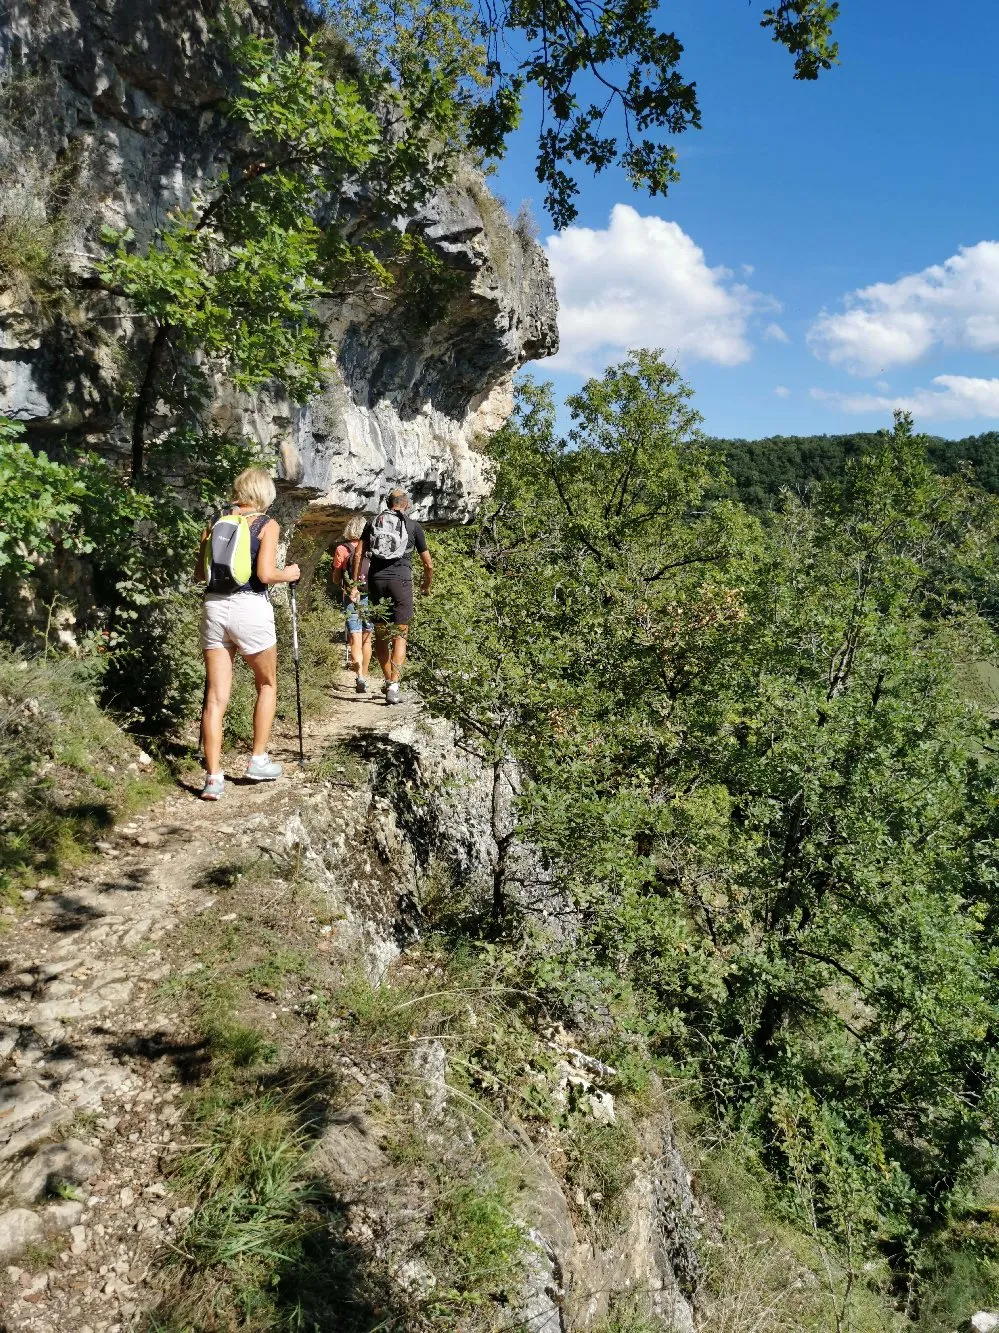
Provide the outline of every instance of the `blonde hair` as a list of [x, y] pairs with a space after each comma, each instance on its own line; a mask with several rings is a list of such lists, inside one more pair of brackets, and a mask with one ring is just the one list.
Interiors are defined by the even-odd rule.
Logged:
[[232, 497], [234, 503], [245, 506], [251, 506], [261, 512], [265, 511], [274, 503], [276, 496], [276, 488], [273, 480], [267, 472], [260, 468], [250, 467], [241, 472], [233, 482]]
[[366, 520], [363, 515], [355, 515], [349, 519], [345, 526], [343, 533], [343, 539], [350, 541], [354, 541], [358, 540], [362, 537], [366, 524]]

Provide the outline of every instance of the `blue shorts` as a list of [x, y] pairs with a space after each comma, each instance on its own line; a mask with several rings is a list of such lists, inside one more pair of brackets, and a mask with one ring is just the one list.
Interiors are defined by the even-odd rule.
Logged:
[[362, 619], [361, 610], [367, 611], [368, 605], [368, 598], [367, 594], [362, 594], [359, 603], [355, 603], [346, 598], [342, 600], [342, 606], [346, 619], [346, 628], [348, 633], [370, 632], [373, 628], [373, 622], [365, 615]]

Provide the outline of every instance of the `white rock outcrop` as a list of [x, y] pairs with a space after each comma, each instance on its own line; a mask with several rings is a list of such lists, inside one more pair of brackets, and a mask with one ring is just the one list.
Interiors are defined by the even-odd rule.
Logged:
[[[7, 146], [0, 150], [0, 215], [27, 207], [45, 219], [47, 185], [61, 172], [70, 183], [73, 229], [64, 246], [75, 284], [76, 309], [39, 315], [20, 291], [0, 295], [0, 413], [22, 421], [41, 448], [54, 438], [112, 453], [126, 449], [127, 425], [121, 419], [121, 355], [150, 336], [142, 323], [130, 319], [94, 282], [100, 223], [131, 226], [141, 241], [224, 167], [232, 140], [220, 107], [233, 76], [212, 22], [215, 6], [206, 0], [181, 0], [168, 6], [148, 0], [113, 0], [86, 5], [69, 0], [0, 0], [0, 79], [6, 99]], [[543, 252], [524, 228], [515, 226], [475, 172], [466, 171], [397, 227], [424, 240], [450, 280], [440, 307], [421, 316], [402, 295], [354, 298], [322, 309], [334, 352], [322, 396], [305, 406], [265, 392], [250, 399], [219, 382], [211, 410], [217, 422], [244, 432], [265, 446], [286, 486], [285, 518], [303, 511], [315, 537], [329, 538], [349, 513], [373, 508], [394, 484], [411, 490], [416, 516], [435, 523], [466, 522], [490, 485], [480, 445], [510, 415], [512, 374], [523, 362], [552, 354], [557, 345], [555, 291]], [[305, 3], [252, 6], [260, 26], [282, 34], [311, 19]]]

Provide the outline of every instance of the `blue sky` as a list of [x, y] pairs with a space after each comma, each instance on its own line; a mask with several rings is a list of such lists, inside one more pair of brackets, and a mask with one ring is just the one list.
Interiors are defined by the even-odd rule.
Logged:
[[999, 428], [999, 84], [995, 71], [999, 10], [994, 0], [970, 0], [953, 10], [927, 0], [844, 0], [837, 30], [842, 63], [813, 83], [794, 83], [789, 55], [758, 28], [762, 0], [673, 0], [662, 12], [685, 44], [684, 70], [697, 80], [704, 127], [679, 138], [681, 177], [666, 199], [648, 199], [613, 171], [583, 182], [577, 223], [552, 239], [533, 172], [533, 124], [526, 124], [493, 183], [512, 208], [531, 199], [559, 281], [564, 352], [553, 367], [535, 366], [567, 393], [633, 345], [664, 345], [691, 382], [710, 433], [749, 436], [875, 429], [890, 423], [893, 404], [909, 407], [921, 428], [951, 437]]

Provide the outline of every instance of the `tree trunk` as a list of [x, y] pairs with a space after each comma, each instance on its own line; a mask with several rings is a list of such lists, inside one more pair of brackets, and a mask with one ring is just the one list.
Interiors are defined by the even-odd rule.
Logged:
[[150, 348], [144, 376], [137, 396], [132, 426], [131, 479], [133, 485], [143, 476], [145, 460], [145, 435], [156, 398], [156, 387], [160, 368], [170, 336], [170, 325], [163, 324], [159, 326]]
[[504, 832], [500, 832], [500, 788], [503, 777], [503, 759], [495, 760], [492, 766], [493, 778], [491, 808], [491, 830], [497, 850], [493, 866], [492, 887], [492, 920], [494, 925], [500, 925], [506, 913], [506, 896], [505, 889], [506, 871], [509, 853], [514, 837], [514, 829]]

